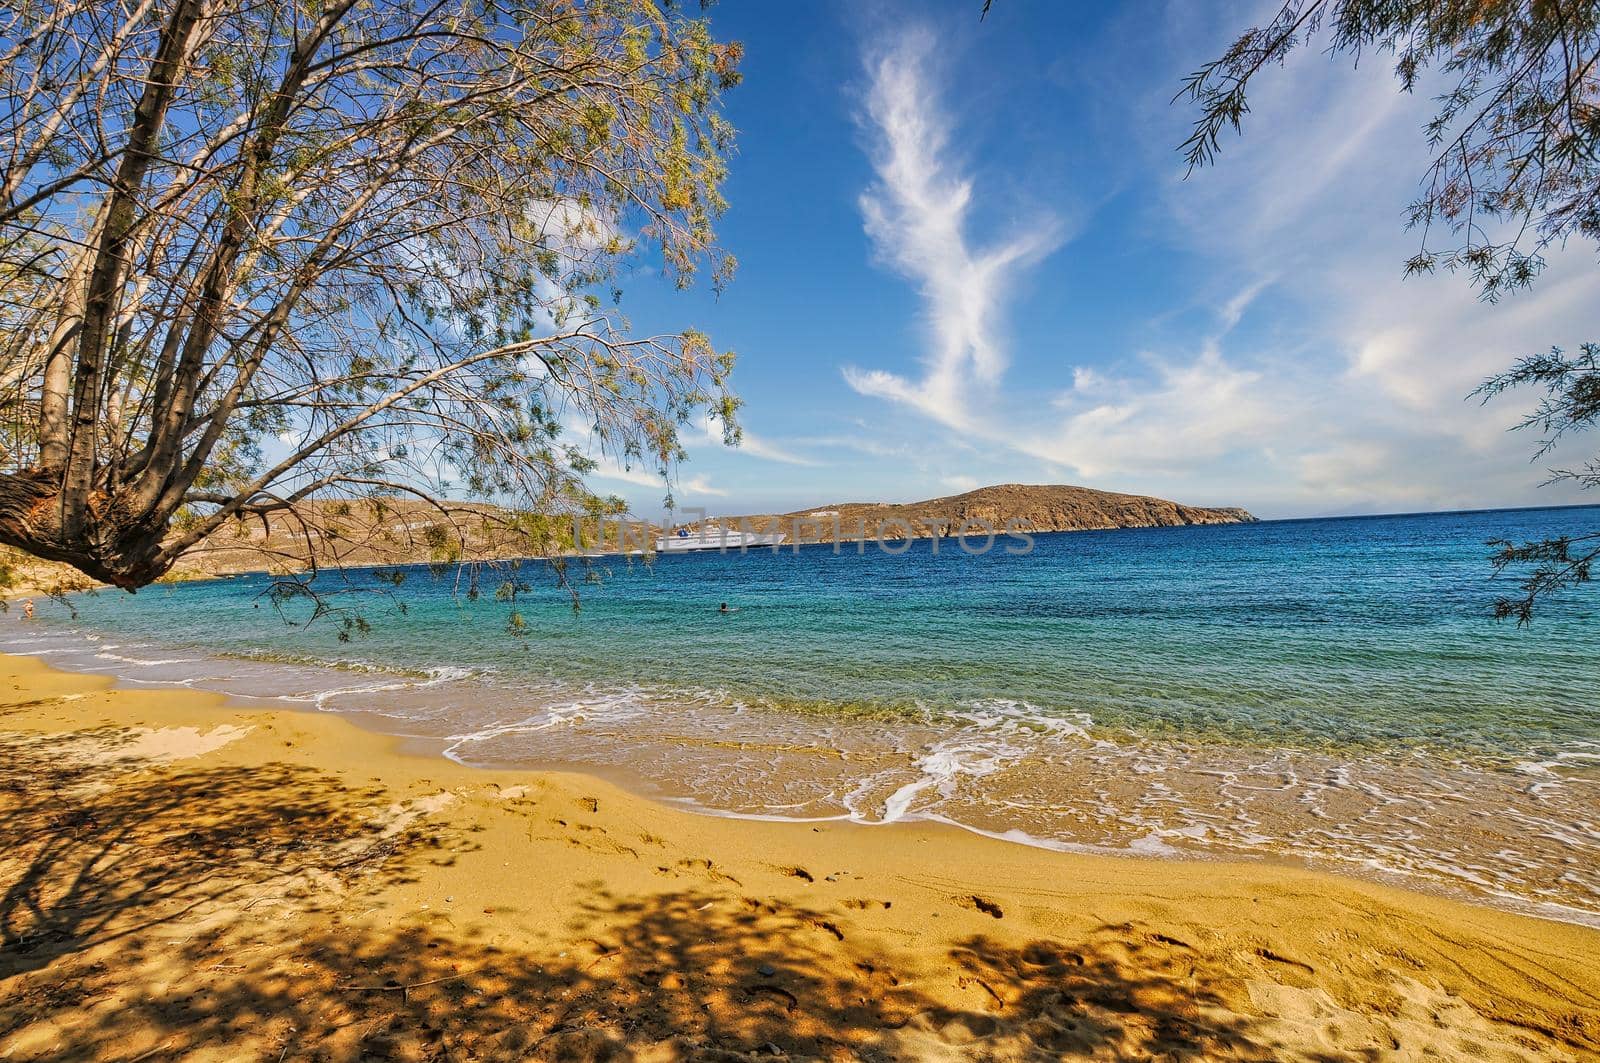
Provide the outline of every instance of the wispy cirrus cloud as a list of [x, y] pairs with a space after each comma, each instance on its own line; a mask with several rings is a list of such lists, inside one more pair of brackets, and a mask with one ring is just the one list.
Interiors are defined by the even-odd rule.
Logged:
[[[592, 454], [591, 459], [596, 464], [589, 474], [590, 478], [601, 481], [658, 489], [665, 494], [669, 485], [661, 476], [640, 466], [627, 466], [606, 454]], [[731, 492], [715, 486], [704, 474], [685, 478], [675, 478], [670, 487], [674, 497], [693, 499], [701, 496], [727, 497]]]
[[1072, 468], [1084, 477], [1184, 475], [1202, 463], [1211, 462], [1241, 448], [1263, 444], [1291, 426], [1293, 414], [1262, 388], [1263, 373], [1228, 362], [1214, 346], [1209, 346], [1189, 361], [1152, 359], [1140, 375], [1080, 377], [1074, 388], [1053, 400], [1062, 417], [1052, 429], [1017, 433], [1012, 444], [1029, 455]]
[[[1148, 17], [1132, 17], [1085, 62], [1116, 100], [1108, 130], [1142, 195], [1140, 241], [1173, 253], [1173, 270], [1131, 275], [1128, 282], [1175, 294], [1169, 313], [1149, 314], [1133, 346], [1061, 349], [1056, 367], [1037, 355], [1010, 380], [1002, 342], [1003, 294], [1031, 263], [1061, 244], [1059, 230], [976, 249], [970, 235], [972, 184], [958, 171], [924, 38], [902, 38], [870, 59], [867, 107], [876, 180], [861, 201], [877, 253], [919, 286], [934, 339], [920, 379], [885, 371], [846, 371], [856, 392], [906, 405], [985, 449], [996, 468], [1021, 459], [1014, 475], [1058, 476], [1196, 501], [1233, 501], [1272, 515], [1584, 500], [1567, 487], [1540, 491], [1526, 441], [1503, 434], [1521, 410], [1514, 398], [1485, 407], [1463, 400], [1478, 382], [1522, 353], [1589, 338], [1595, 289], [1589, 248], [1551, 249], [1549, 271], [1532, 290], [1487, 307], [1459, 275], [1401, 279], [1401, 265], [1417, 246], [1402, 215], [1430, 158], [1419, 129], [1433, 109], [1428, 98], [1401, 94], [1386, 68], [1353, 70], [1310, 49], [1264, 76], [1247, 136], [1229, 143], [1219, 165], [1186, 181], [1174, 151], [1192, 116], [1169, 102], [1181, 73], [1209, 54], [1208, 33], [1225, 49], [1230, 27], [1186, 25], [1184, 33], [1151, 36]], [[1188, 7], [1172, 2], [1166, 22], [1193, 21]], [[1047, 351], [1050, 337], [1033, 337], [1036, 355]]]
[[1018, 233], [978, 243], [970, 237], [973, 181], [960, 171], [951, 146], [952, 123], [942, 109], [931, 67], [935, 40], [926, 28], [913, 28], [867, 59], [869, 82], [862, 119], [869, 128], [876, 181], [859, 199], [866, 229], [880, 258], [917, 284], [924, 301], [930, 343], [920, 380], [881, 369], [845, 368], [845, 379], [857, 392], [910, 405], [949, 427], [970, 428], [975, 418], [967, 400], [973, 386], [992, 386], [999, 380], [1007, 361], [1001, 336], [1004, 295], [1019, 272], [1059, 247], [1065, 234], [1058, 218], [1035, 216]]
[[587, 426], [577, 416], [563, 419], [564, 441], [594, 465], [586, 478], [603, 483], [653, 489], [664, 495], [670, 490], [675, 498], [726, 497], [730, 492], [716, 486], [702, 473], [683, 478], [674, 467], [671, 483], [646, 461], [623, 458], [605, 447], [592, 427]]
[[625, 465], [608, 455], [601, 453], [591, 453], [588, 458], [594, 462], [594, 467], [589, 474], [592, 478], [637, 486], [666, 489], [666, 481], [659, 475], [637, 465]]
[[708, 478], [703, 475], [698, 475], [678, 481], [674, 490], [675, 495], [692, 500], [700, 496], [727, 497], [731, 495], [729, 491], [712, 485]]
[[[798, 453], [791, 448], [757, 435], [741, 424], [739, 440], [735, 452], [745, 454], [759, 459], [797, 466], [814, 467], [825, 463]], [[726, 446], [722, 422], [708, 413], [699, 421], [708, 440], [719, 447]]]

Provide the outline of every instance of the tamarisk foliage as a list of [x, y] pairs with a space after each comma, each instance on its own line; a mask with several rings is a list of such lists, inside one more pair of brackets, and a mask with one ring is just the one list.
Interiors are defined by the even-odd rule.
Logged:
[[[1545, 266], [1544, 251], [1576, 239], [1600, 242], [1600, 1], [1575, 0], [1286, 0], [1269, 22], [1244, 32], [1225, 53], [1188, 76], [1177, 96], [1199, 107], [1193, 130], [1181, 147], [1191, 171], [1215, 162], [1227, 132], [1239, 133], [1249, 112], [1248, 93], [1255, 76], [1315, 40], [1332, 56], [1389, 55], [1402, 91], [1437, 83], [1436, 110], [1424, 133], [1433, 157], [1408, 212], [1408, 225], [1420, 234], [1420, 247], [1404, 266], [1407, 275], [1443, 270], [1465, 273], [1486, 301], [1531, 285]], [[1576, 357], [1559, 350], [1520, 360], [1512, 370], [1487, 380], [1474, 394], [1486, 400], [1522, 384], [1545, 389], [1545, 400], [1520, 426], [1545, 432], [1535, 460], [1543, 459], [1559, 439], [1592, 428], [1600, 406], [1595, 343], [1585, 343]], [[1589, 580], [1600, 549], [1600, 531], [1590, 535], [1523, 543], [1493, 542], [1495, 569], [1523, 571], [1519, 594], [1498, 599], [1495, 614], [1527, 624], [1540, 598]], [[1553, 470], [1549, 481], [1575, 481], [1588, 488], [1600, 483], [1600, 458], [1577, 469]]]
[[[1538, 459], [1547, 455], [1564, 435], [1593, 428], [1600, 419], [1600, 344], [1586, 343], [1572, 356], [1555, 347], [1548, 353], [1521, 359], [1510, 371], [1491, 378], [1476, 391], [1485, 401], [1511, 388], [1526, 385], [1543, 388], [1545, 395], [1536, 408], [1516, 428], [1538, 430], [1543, 436], [1537, 451]], [[1497, 618], [1514, 618], [1523, 626], [1531, 621], [1535, 603], [1544, 596], [1591, 580], [1595, 566], [1600, 563], [1600, 531], [1577, 536], [1565, 536], [1530, 542], [1492, 541], [1492, 560], [1497, 572], [1512, 568], [1522, 571], [1519, 595], [1499, 597], [1494, 605]], [[1600, 456], [1578, 467], [1554, 469], [1546, 483], [1570, 480], [1586, 488], [1600, 487]]]
[[666, 472], [682, 455], [677, 428], [708, 410], [732, 426], [731, 358], [698, 332], [637, 337], [619, 311], [619, 277], [646, 263], [686, 286], [702, 270], [720, 285], [733, 266], [713, 238], [731, 135], [718, 96], [737, 81], [738, 46], [715, 43], [703, 21], [647, 0], [5, 0], [0, 22], [0, 541], [129, 590], [152, 582], [227, 520], [288, 521], [310, 535], [338, 498], [422, 497], [447, 521], [459, 497], [494, 497], [527, 514], [594, 504], [581, 479], [594, 465], [566, 440], [590, 432], [619, 459]]

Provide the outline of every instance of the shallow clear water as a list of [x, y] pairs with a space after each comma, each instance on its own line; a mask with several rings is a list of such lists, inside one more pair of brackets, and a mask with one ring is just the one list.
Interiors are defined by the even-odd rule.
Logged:
[[[1530, 630], [1494, 622], [1486, 540], [1584, 532], [1600, 521], [1600, 508], [1343, 519], [1036, 536], [1032, 552], [974, 554], [922, 540], [897, 557], [870, 546], [663, 557], [651, 565], [610, 560], [581, 588], [582, 612], [534, 565], [515, 606], [494, 599], [492, 573], [479, 600], [465, 601], [460, 580], [412, 571], [394, 609], [361, 571], [340, 603], [361, 607], [374, 626], [369, 636], [344, 645], [333, 622], [291, 627], [261, 595], [267, 580], [251, 577], [84, 598], [79, 621], [7, 627], [6, 645], [144, 682], [179, 682], [355, 713], [389, 731], [438, 739], [452, 756], [476, 763], [560, 763], [617, 770], [703, 807], [744, 814], [943, 819], [1048, 845], [1300, 859], [1526, 905], [1585, 921], [1600, 917], [1600, 594], [1584, 590], [1547, 605]], [[506, 630], [513, 607], [527, 620], [520, 637]]]

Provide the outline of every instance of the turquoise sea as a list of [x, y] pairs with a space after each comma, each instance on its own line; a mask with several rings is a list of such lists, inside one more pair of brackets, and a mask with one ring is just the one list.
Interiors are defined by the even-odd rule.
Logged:
[[504, 573], [481, 573], [482, 595], [470, 601], [462, 572], [410, 571], [394, 605], [369, 571], [326, 582], [372, 623], [371, 633], [344, 644], [337, 623], [277, 612], [258, 576], [82, 597], [76, 621], [55, 614], [28, 629], [6, 620], [0, 647], [142, 683], [179, 683], [351, 714], [367, 725], [419, 738], [468, 763], [564, 765], [612, 773], [656, 794], [727, 814], [883, 821], [924, 817], [1053, 847], [1299, 861], [1600, 923], [1600, 591], [1579, 591], [1549, 603], [1527, 630], [1494, 621], [1487, 539], [1582, 533], [1600, 524], [1600, 508], [1417, 515], [1038, 535], [1030, 552], [965, 553], [950, 542], [917, 541], [901, 555], [855, 545], [601, 561], [580, 588], [581, 611], [536, 562], [523, 566], [514, 604], [493, 594]]

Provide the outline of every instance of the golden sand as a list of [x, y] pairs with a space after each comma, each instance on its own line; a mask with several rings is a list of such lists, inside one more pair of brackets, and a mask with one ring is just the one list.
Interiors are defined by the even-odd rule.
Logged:
[[1066, 856], [932, 826], [769, 823], [698, 816], [647, 801], [583, 775], [475, 770], [399, 751], [394, 741], [327, 715], [247, 709], [194, 692], [110, 690], [107, 680], [60, 673], [24, 657], [0, 660], [0, 1060], [762, 1060], [777, 1059], [1574, 1060], [1600, 1058], [1600, 933], [1286, 867]]

